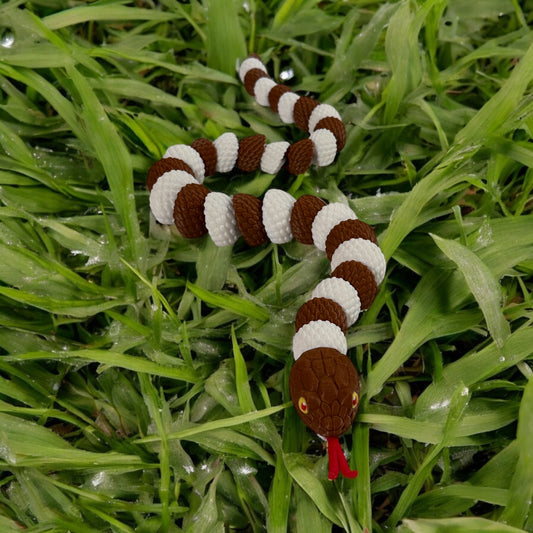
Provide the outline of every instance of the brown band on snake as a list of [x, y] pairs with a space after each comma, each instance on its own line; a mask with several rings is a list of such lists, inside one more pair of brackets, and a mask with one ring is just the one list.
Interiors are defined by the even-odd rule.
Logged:
[[207, 230], [205, 222], [204, 207], [205, 197], [211, 192], [205, 186], [195, 183], [184, 185], [177, 196], [174, 205], [174, 221], [177, 228], [181, 235], [186, 238], [197, 238], [206, 234]]
[[331, 261], [333, 255], [338, 246], [344, 242], [353, 238], [360, 238], [368, 240], [378, 245], [378, 242], [373, 229], [367, 224], [357, 219], [351, 219], [349, 220], [345, 220], [336, 225], [329, 233], [326, 240], [326, 253], [329, 261]]
[[316, 297], [305, 302], [300, 308], [297, 313], [295, 321], [295, 330], [298, 331], [303, 325], [316, 320], [326, 320], [338, 326], [345, 333], [348, 327], [346, 314], [340, 304], [328, 298]]
[[313, 244], [313, 239], [311, 227], [317, 213], [326, 205], [324, 201], [317, 197], [310, 195], [303, 195], [297, 200], [292, 208], [290, 222], [291, 229], [294, 239], [303, 244]]
[[278, 111], [278, 107], [279, 101], [282, 95], [287, 92], [293, 92], [288, 86], [281, 84], [277, 84], [270, 90], [268, 95], [269, 105], [272, 110], [277, 113]]
[[[289, 381], [290, 396], [301, 419], [316, 433], [325, 437], [332, 437], [341, 435], [350, 427], [357, 412], [358, 403], [354, 403], [354, 393], [359, 396], [359, 376], [349, 358], [332, 348], [314, 348], [303, 353], [295, 362], [291, 370]], [[300, 399], [305, 401], [305, 412], [301, 409]]]
[[342, 121], [335, 117], [325, 117], [319, 120], [314, 129], [314, 131], [321, 129], [327, 129], [331, 131], [334, 135], [336, 139], [337, 143], [337, 152], [339, 152], [344, 148], [346, 141], [346, 130], [345, 126]]
[[269, 78], [267, 73], [261, 69], [253, 68], [247, 72], [244, 78], [244, 85], [247, 92], [252, 96], [254, 96], [254, 90], [255, 84], [257, 80], [263, 77]]
[[303, 139], [289, 146], [289, 147], [286, 153], [288, 171], [292, 174], [301, 174], [307, 171], [311, 164], [313, 155], [314, 146], [311, 139]]
[[259, 134], [244, 138], [239, 141], [237, 164], [238, 169], [244, 172], [250, 172], [255, 170], [260, 166], [261, 158], [265, 149], [265, 144], [266, 136]]
[[378, 289], [373, 273], [368, 267], [359, 261], [352, 260], [343, 262], [332, 272], [331, 277], [341, 278], [348, 282], [357, 290], [361, 304], [361, 309], [364, 310], [368, 309], [374, 300], [377, 293]]
[[205, 177], [210, 176], [214, 174], [216, 170], [217, 158], [217, 153], [216, 148], [213, 142], [205, 138], [197, 138], [191, 145], [200, 155], [204, 163], [205, 169]]
[[233, 196], [232, 201], [237, 225], [246, 243], [251, 246], [257, 246], [267, 241], [268, 239], [266, 231], [262, 221], [262, 201], [256, 197], [248, 194], [240, 193]]
[[172, 170], [182, 170], [194, 176], [194, 174], [190, 166], [182, 160], [175, 158], [163, 158], [152, 165], [148, 172], [147, 181], [147, 186], [150, 192], [157, 179], [165, 173]]
[[320, 103], [309, 97], [304, 96], [299, 98], [296, 102], [294, 106], [293, 114], [294, 120], [294, 124], [300, 129], [304, 131], [308, 131], [308, 123], [311, 113], [316, 106]]

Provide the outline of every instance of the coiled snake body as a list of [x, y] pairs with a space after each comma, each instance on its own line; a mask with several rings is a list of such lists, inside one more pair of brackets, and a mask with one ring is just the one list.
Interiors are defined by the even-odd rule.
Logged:
[[248, 194], [237, 194], [232, 197], [219, 192], [211, 192], [202, 184], [205, 178], [217, 172], [230, 172], [235, 168], [244, 172], [259, 171], [275, 174], [285, 166], [290, 173], [301, 174], [312, 165], [328, 166], [345, 144], [346, 132], [339, 113], [331, 106], [297, 94], [272, 80], [258, 56], [252, 55], [241, 64], [239, 73], [247, 91], [261, 104], [277, 112], [284, 123], [292, 123], [310, 134], [309, 138], [290, 144], [284, 141], [266, 144], [264, 135], [255, 135], [238, 140], [232, 132], [224, 133], [214, 141], [201, 138], [188, 145], [173, 145], [149, 170], [147, 184], [150, 191], [150, 206], [155, 219], [162, 224], [174, 224], [185, 238], [198, 238], [208, 233], [217, 246], [232, 246], [240, 236], [252, 247], [268, 241], [281, 245], [293, 239], [305, 244], [312, 244], [326, 253], [331, 263], [331, 276], [319, 283], [297, 313], [293, 343], [294, 364], [291, 370], [289, 384], [291, 399], [300, 417], [307, 426], [328, 441], [329, 479], [335, 479], [340, 471], [347, 477], [355, 477], [357, 472], [349, 467], [337, 438], [351, 427], [359, 405], [359, 375], [347, 355], [346, 331], [357, 319], [361, 310], [367, 309], [373, 301], [385, 273], [385, 261], [372, 228], [358, 219], [353, 210], [343, 203], [326, 203], [316, 196], [304, 195], [296, 200], [286, 192], [276, 189], [268, 190], [262, 200]]

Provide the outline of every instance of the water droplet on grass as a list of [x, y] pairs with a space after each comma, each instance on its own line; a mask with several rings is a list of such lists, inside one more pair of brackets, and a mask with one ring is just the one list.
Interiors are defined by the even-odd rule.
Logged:
[[184, 470], [189, 474], [190, 474], [194, 473], [195, 469], [193, 465], [183, 465]]
[[13, 33], [9, 30], [4, 30], [0, 35], [0, 45], [4, 48], [11, 48], [13, 45], [15, 41], [15, 37]]
[[439, 410], [449, 406], [450, 401], [449, 398], [446, 398], [439, 402], [435, 402], [434, 404], [430, 405], [429, 409], [433, 411]]
[[292, 79], [294, 76], [294, 71], [292, 68], [287, 68], [281, 72], [279, 76], [281, 80], [286, 81]]
[[90, 482], [92, 486], [96, 488], [97, 487], [101, 486], [106, 480], [106, 474], [103, 470], [94, 475]]
[[94, 255], [96, 256], [89, 257], [89, 258], [86, 263], [86, 266], [90, 266], [100, 264], [102, 261], [101, 257], [98, 255]]
[[14, 465], [17, 463], [17, 459], [16, 454], [14, 454], [10, 447], [7, 443], [1, 442], [0, 443], [0, 458], [4, 459], [8, 464]]
[[493, 231], [491, 226], [486, 219], [478, 230], [477, 242], [480, 246], [485, 247], [489, 245], [493, 242]]
[[238, 469], [239, 472], [244, 475], [256, 474], [257, 473], [257, 469], [253, 468], [251, 465], [244, 463], [246, 464], [242, 464]]

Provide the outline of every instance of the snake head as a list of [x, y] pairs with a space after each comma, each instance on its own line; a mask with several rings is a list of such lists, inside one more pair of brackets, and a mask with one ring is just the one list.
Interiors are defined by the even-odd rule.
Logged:
[[300, 417], [307, 426], [322, 437], [336, 437], [343, 434], [351, 425], [356, 415], [359, 403], [359, 377], [355, 368], [347, 356], [332, 348], [314, 348], [303, 353], [295, 362], [291, 370], [289, 381], [289, 388], [292, 401]]

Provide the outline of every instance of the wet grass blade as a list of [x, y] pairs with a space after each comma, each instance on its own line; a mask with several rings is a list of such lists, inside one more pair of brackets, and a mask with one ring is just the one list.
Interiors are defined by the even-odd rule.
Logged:
[[102, 454], [73, 448], [57, 435], [51, 431], [39, 425], [5, 413], [0, 413], [2, 450], [1, 458], [5, 466], [10, 465], [33, 467], [49, 468], [53, 465], [59, 467], [80, 468], [114, 466], [114, 467], [125, 466], [142, 467], [143, 463], [139, 457], [112, 452]]
[[181, 380], [193, 383], [200, 379], [198, 373], [193, 370], [188, 368], [181, 364], [174, 367], [166, 367], [142, 358], [114, 352], [102, 350], [86, 350], [55, 353], [43, 352], [36, 352], [6, 356], [6, 361], [35, 361], [52, 359], [56, 360], [96, 362], [108, 367], [117, 367], [127, 369], [144, 374], [144, 373]]
[[510, 334], [510, 328], [504, 316], [501, 308], [502, 300], [502, 294], [500, 285], [488, 268], [475, 254], [462, 245], [454, 241], [443, 239], [434, 235], [432, 237], [441, 250], [455, 263], [464, 276], [468, 286], [484, 315], [488, 329], [497, 346], [503, 350], [505, 342]]
[[415, 520], [404, 520], [404, 526], [399, 529], [400, 532], [405, 533], [411, 532], [414, 533], [487, 533], [491, 532], [506, 533], [520, 533], [524, 531], [498, 522], [478, 517], [464, 517], [462, 518], [456, 518], [436, 520], [425, 519]]
[[206, 35], [207, 63], [209, 67], [219, 70], [228, 74], [234, 74], [237, 60], [245, 58], [247, 54], [247, 49], [241, 26], [238, 19], [237, 4], [234, 0], [230, 0], [226, 2], [220, 2], [216, 0], [207, 0], [207, 14], [208, 18]]
[[517, 432], [517, 441], [519, 457], [509, 490], [507, 502], [501, 518], [503, 523], [519, 528], [525, 528], [532, 510], [533, 486], [533, 453], [531, 444], [533, 435], [533, 380], [530, 378], [525, 388], [521, 403], [519, 421]]
[[447, 419], [442, 430], [438, 444], [428, 451], [428, 452], [419, 468], [402, 493], [397, 504], [388, 520], [389, 526], [395, 526], [405, 514], [414, 501], [426, 479], [430, 476], [432, 468], [438, 459], [444, 447], [450, 444], [458, 430], [458, 426], [463, 417], [467, 405], [470, 397], [469, 390], [460, 384], [453, 394], [450, 399], [450, 408]]
[[270, 317], [269, 312], [250, 301], [234, 295], [228, 294], [217, 294], [209, 292], [194, 284], [188, 282], [187, 286], [195, 295], [210, 306], [217, 307], [228, 310], [238, 315], [265, 322]]
[[131, 20], [159, 20], [163, 21], [170, 20], [177, 16], [171, 13], [150, 9], [144, 9], [119, 5], [107, 4], [109, 5], [101, 4], [100, 5], [84, 6], [79, 6], [49, 15], [43, 18], [43, 23], [51, 30], [57, 30], [65, 27], [90, 21], [117, 21], [121, 22]]

